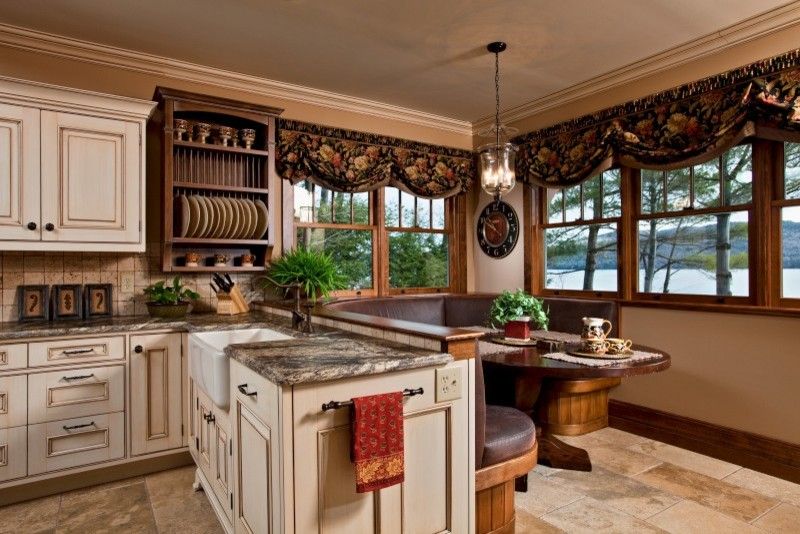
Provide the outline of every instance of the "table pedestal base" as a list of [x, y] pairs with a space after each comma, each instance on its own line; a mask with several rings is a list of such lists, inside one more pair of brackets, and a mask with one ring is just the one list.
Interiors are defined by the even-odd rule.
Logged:
[[585, 434], [608, 426], [608, 395], [611, 388], [618, 386], [621, 382], [621, 378], [600, 378], [580, 380], [548, 379], [543, 380], [535, 408], [535, 419], [538, 425], [552, 434], [572, 436]]
[[538, 438], [539, 448], [539, 454], [538, 463], [552, 468], [583, 471], [592, 471], [592, 466], [588, 452], [583, 449], [569, 445], [551, 434], [543, 432]]

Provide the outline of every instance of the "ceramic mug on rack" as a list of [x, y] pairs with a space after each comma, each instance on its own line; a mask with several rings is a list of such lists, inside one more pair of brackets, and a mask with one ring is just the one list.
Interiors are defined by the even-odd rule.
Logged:
[[245, 267], [251, 267], [254, 265], [255, 259], [255, 255], [247, 253], [246, 253], [241, 256], [241, 265]]
[[583, 324], [582, 335], [581, 334], [582, 339], [589, 339], [593, 338], [606, 339], [612, 328], [612, 323], [606, 319], [593, 317], [583, 317], [582, 320]]
[[186, 252], [185, 255], [185, 263], [186, 267], [198, 267], [200, 259], [200, 254], [197, 252]]
[[214, 265], [217, 266], [226, 266], [229, 259], [229, 257], [225, 254], [221, 254], [217, 253], [219, 254], [214, 254]]

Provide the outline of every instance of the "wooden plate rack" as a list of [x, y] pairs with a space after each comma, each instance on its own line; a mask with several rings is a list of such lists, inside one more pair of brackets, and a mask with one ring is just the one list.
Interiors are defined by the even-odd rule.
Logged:
[[[154, 98], [159, 101], [158, 111], [152, 120], [161, 137], [163, 153], [162, 228], [162, 269], [166, 272], [263, 272], [272, 252], [273, 236], [280, 230], [276, 215], [280, 186], [275, 169], [274, 155], [276, 118], [284, 110], [276, 108], [166, 88], [158, 87]], [[266, 232], [260, 236], [251, 226], [252, 217], [234, 210], [222, 215], [204, 214], [194, 233], [188, 234], [185, 225], [180, 224], [182, 212], [174, 206], [181, 195], [231, 199], [236, 206], [253, 203], [259, 200], [267, 206], [269, 216]], [[243, 129], [255, 130], [255, 141], [247, 149], [242, 139], [222, 140], [216, 131], [221, 127], [233, 128], [237, 134]], [[210, 124], [210, 134], [203, 143], [193, 130], [196, 124]], [[196, 252], [200, 259], [197, 266], [186, 266], [186, 253]], [[174, 129], [175, 119], [188, 121], [189, 129], [185, 134]], [[225, 267], [215, 264], [214, 257], [218, 254], [229, 257]], [[253, 265], [242, 265], [242, 255], [255, 256]]]

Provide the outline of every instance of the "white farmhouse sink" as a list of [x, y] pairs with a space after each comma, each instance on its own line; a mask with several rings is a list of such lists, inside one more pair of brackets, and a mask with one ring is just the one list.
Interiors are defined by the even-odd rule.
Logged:
[[230, 330], [195, 333], [189, 334], [189, 373], [198, 388], [202, 390], [219, 408], [227, 410], [229, 406], [229, 358], [225, 355], [224, 351], [227, 346], [233, 344], [258, 342], [290, 339], [290, 336], [268, 329], [246, 329], [244, 330]]

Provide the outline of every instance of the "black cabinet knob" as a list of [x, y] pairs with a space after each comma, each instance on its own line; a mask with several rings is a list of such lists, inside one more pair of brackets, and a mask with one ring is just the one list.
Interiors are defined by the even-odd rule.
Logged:
[[45, 229], [48, 231], [52, 231], [56, 228], [55, 227], [52, 223], [48, 223], [45, 225]]
[[37, 224], [34, 222], [30, 222], [27, 224], [27, 228], [30, 230], [36, 230], [37, 228]]
[[142, 353], [143, 351], [143, 347], [140, 345], [136, 345], [134, 348], [134, 352], [137, 353]]

